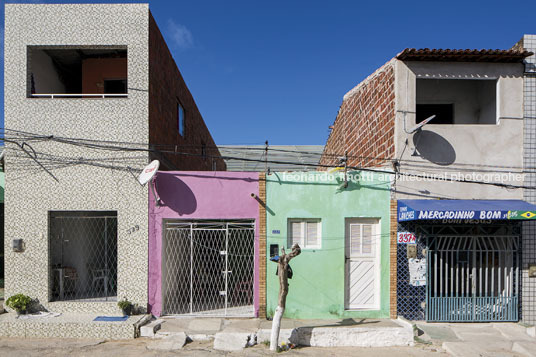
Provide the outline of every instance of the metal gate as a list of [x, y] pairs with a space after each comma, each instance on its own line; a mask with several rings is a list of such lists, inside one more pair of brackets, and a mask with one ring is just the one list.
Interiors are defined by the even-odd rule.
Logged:
[[74, 300], [88, 302], [117, 300], [117, 211], [54, 211], [49, 213], [49, 285], [51, 301], [59, 301]]
[[170, 315], [234, 316], [254, 316], [253, 302], [254, 298], [254, 255], [255, 229], [253, 221], [235, 221], [231, 222], [209, 221], [186, 222], [182, 221], [166, 221], [162, 252], [162, 288], [163, 314]]
[[427, 290], [426, 317], [427, 321], [458, 322], [518, 321], [519, 277], [520, 258], [519, 249], [520, 236], [514, 233], [505, 226], [496, 230], [493, 234], [482, 234], [482, 227], [474, 227], [475, 235], [446, 235], [436, 234], [427, 237]]

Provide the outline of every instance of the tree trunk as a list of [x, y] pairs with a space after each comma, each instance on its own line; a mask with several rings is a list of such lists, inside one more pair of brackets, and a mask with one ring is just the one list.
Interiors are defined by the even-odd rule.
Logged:
[[280, 285], [278, 304], [273, 318], [270, 342], [270, 351], [277, 351], [282, 317], [284, 313], [286, 304], [286, 298], [288, 294], [288, 265], [290, 260], [301, 253], [301, 250], [298, 244], [293, 244], [291, 253], [285, 254], [284, 248], [282, 248], [282, 254], [279, 258], [278, 265], [278, 273]]

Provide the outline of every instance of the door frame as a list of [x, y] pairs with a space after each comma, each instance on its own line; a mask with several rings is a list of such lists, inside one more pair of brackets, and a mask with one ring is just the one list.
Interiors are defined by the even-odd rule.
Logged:
[[[344, 310], [380, 310], [381, 280], [381, 246], [382, 242], [381, 237], [381, 218], [377, 217], [346, 217], [344, 220]], [[356, 261], [360, 258], [366, 261], [374, 261], [374, 293], [375, 301], [374, 305], [350, 305], [349, 297], [350, 289], [349, 284], [350, 280], [349, 263], [352, 259], [349, 255], [350, 248], [349, 231], [350, 224], [372, 224], [374, 227], [372, 235], [375, 246], [375, 257], [362, 256], [356, 256]]]

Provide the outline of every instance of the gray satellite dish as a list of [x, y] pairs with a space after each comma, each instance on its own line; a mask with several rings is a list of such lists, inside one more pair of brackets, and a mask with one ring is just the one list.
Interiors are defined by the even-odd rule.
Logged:
[[427, 124], [436, 117], [436, 115], [432, 115], [418, 124], [416, 126], [409, 130], [408, 134], [412, 134], [422, 129], [423, 126]]

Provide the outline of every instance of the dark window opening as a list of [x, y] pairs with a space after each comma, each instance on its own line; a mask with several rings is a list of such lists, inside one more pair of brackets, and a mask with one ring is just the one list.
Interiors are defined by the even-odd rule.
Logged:
[[49, 213], [49, 250], [50, 257], [49, 284], [51, 301], [65, 301], [69, 300], [88, 301], [115, 301], [117, 297], [117, 211], [54, 211]]
[[111, 47], [107, 46], [89, 47], [55, 46], [27, 46], [28, 60], [27, 66], [28, 84], [28, 97], [61, 97], [65, 98], [96, 97], [106, 97], [106, 94], [111, 94], [110, 97], [127, 96], [127, 47]]
[[435, 114], [435, 118], [429, 124], [454, 124], [453, 111], [453, 104], [417, 104], [416, 109], [416, 124], [420, 123]]
[[201, 154], [204, 160], [205, 159], [207, 158], [207, 152], [206, 145], [203, 141], [201, 144]]
[[109, 94], [119, 94], [126, 93], [127, 91], [127, 83], [126, 79], [115, 79], [113, 80], [107, 79], [105, 80], [104, 81], [104, 93]]
[[416, 124], [433, 115], [437, 116], [428, 124], [453, 124], [457, 125], [464, 124], [478, 124], [497, 125], [497, 80], [489, 79], [437, 79], [417, 78], [416, 83]]
[[182, 136], [184, 136], [185, 128], [185, 114], [183, 106], [179, 102], [177, 105], [177, 118], [178, 124], [177, 122], [179, 134]]

